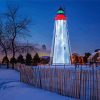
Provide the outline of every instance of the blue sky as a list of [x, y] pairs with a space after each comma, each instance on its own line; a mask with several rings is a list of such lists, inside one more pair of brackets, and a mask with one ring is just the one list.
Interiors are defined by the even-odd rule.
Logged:
[[32, 21], [31, 25], [29, 29], [30, 30], [29, 35], [30, 33], [31, 37], [26, 37], [24, 41], [24, 39], [21, 39], [21, 40], [26, 42], [28, 39], [28, 42], [42, 44], [46, 44], [48, 48], [50, 48], [52, 43], [53, 32], [54, 24], [54, 17], [56, 14], [56, 12], [59, 7], [59, 6], [63, 6], [65, 10], [66, 15], [68, 18], [68, 27], [70, 39], [71, 47], [72, 52], [76, 52], [82, 54], [85, 52], [92, 52], [96, 49], [100, 48], [100, 9], [100, 1], [98, 0], [0, 0], [0, 13], [4, 12], [6, 10], [6, 6], [7, 4], [16, 5], [16, 4], [20, 6], [20, 15], [25, 16], [26, 16], [32, 19]]

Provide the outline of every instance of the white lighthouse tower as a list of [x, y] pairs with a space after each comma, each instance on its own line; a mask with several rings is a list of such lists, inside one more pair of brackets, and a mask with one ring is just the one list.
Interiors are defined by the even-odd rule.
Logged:
[[63, 9], [61, 7], [59, 10], [58, 8], [57, 14], [55, 18], [54, 34], [53, 42], [52, 46], [53, 44], [52, 51], [52, 65], [70, 65], [71, 64], [70, 55], [70, 48], [69, 39], [67, 25], [67, 17], [66, 17]]

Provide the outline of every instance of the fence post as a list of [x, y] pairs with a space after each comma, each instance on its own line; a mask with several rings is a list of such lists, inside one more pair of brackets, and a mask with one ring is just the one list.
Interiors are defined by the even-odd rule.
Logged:
[[80, 93], [79, 91], [80, 95], [79, 97], [80, 97], [81, 100], [81, 94], [82, 90], [81, 86], [82, 82], [82, 68], [81, 66], [80, 73]]

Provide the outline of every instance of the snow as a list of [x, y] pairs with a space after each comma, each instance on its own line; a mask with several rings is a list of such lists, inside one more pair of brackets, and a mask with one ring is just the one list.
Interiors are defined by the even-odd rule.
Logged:
[[100, 58], [100, 50], [97, 52], [95, 52], [90, 55], [88, 59], [89, 60], [91, 60], [98, 52]]
[[97, 58], [99, 61], [100, 57]]
[[95, 52], [91, 54], [88, 59], [89, 59], [93, 58], [96, 54], [96, 52]]
[[20, 77], [19, 72], [15, 71], [16, 70], [6, 69], [0, 69], [0, 100], [13, 100], [11, 99], [16, 100], [77, 100], [75, 99], [59, 95], [55, 93], [47, 91], [40, 89], [35, 88], [32, 86], [30, 86], [26, 84], [20, 82]]

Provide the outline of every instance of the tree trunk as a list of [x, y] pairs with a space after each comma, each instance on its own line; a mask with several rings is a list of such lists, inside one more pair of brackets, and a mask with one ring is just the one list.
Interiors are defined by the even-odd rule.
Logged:
[[[12, 47], [13, 59], [15, 58], [15, 48], [14, 45], [15, 47], [14, 42], [14, 38], [12, 42]], [[14, 69], [14, 61], [12, 64], [12, 68]]]
[[[8, 55], [7, 50], [5, 46], [1, 40], [0, 39], [0, 43], [5, 53], [5, 57], [8, 58]], [[7, 67], [8, 69], [9, 67], [9, 61], [6, 61]]]
[[[4, 48], [5, 56], [7, 58], [8, 58], [8, 56], [6, 48]], [[9, 61], [7, 60], [6, 63], [8, 69], [9, 67]]]

